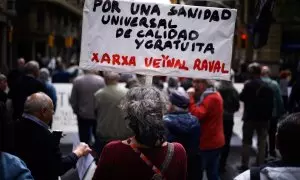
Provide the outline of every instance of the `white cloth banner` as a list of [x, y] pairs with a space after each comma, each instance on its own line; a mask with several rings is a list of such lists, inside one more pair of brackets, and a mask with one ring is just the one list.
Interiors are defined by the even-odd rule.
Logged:
[[103, 70], [151, 75], [175, 76], [204, 78], [209, 79], [220, 79], [229, 80], [230, 74], [232, 54], [232, 48], [236, 16], [236, 10], [219, 8], [164, 4], [134, 2], [126, 1], [86, 0], [83, 11], [82, 43], [81, 48], [80, 66], [84, 69], [95, 70]]

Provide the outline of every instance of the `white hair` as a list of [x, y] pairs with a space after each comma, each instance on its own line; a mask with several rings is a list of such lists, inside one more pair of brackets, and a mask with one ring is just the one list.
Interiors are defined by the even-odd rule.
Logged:
[[4, 74], [0, 74], [0, 81], [6, 81], [7, 79], [5, 75]]
[[24, 106], [24, 113], [29, 113], [29, 114], [37, 112], [45, 108], [50, 108], [49, 105], [50, 107], [49, 99], [52, 102], [49, 96], [42, 92], [38, 92], [38, 93], [33, 94], [26, 99]]
[[105, 71], [104, 73], [103, 71], [103, 75], [105, 79], [105, 80], [112, 81], [118, 81], [120, 79], [120, 75], [118, 73], [110, 71]]
[[49, 79], [50, 73], [48, 69], [46, 68], [41, 68], [40, 71], [40, 80], [43, 82], [47, 82]]

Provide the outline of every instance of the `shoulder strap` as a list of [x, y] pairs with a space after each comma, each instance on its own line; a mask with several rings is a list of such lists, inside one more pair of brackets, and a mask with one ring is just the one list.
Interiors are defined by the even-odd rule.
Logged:
[[250, 168], [250, 180], [260, 180], [260, 175], [261, 167], [254, 167]]
[[164, 161], [161, 166], [161, 170], [162, 174], [166, 171], [171, 161], [174, 154], [174, 144], [170, 143], [168, 143], [168, 148], [166, 156]]
[[169, 165], [172, 159], [174, 152], [174, 144], [170, 143], [168, 143], [168, 148], [165, 160], [164, 161], [161, 166], [161, 170], [156, 167], [141, 151], [137, 148], [135, 144], [131, 144], [129, 143], [130, 146], [133, 150], [135, 152], [138, 154], [139, 154], [140, 158], [152, 169], [154, 173], [160, 175], [162, 177], [163, 177], [163, 173], [165, 172]]

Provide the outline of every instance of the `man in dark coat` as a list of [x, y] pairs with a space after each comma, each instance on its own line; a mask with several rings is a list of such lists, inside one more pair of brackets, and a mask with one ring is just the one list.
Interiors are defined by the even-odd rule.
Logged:
[[49, 130], [48, 124], [52, 119], [54, 110], [53, 109], [53, 104], [49, 96], [43, 93], [35, 93], [27, 98], [24, 107], [24, 113], [21, 120], [16, 123], [14, 137], [14, 145], [13, 154], [21, 158], [27, 165], [29, 169], [30, 169], [35, 180], [56, 180], [67, 171], [75, 166], [79, 158], [88, 154], [92, 151], [87, 144], [83, 143], [79, 144], [72, 153], [63, 158], [62, 158], [59, 147], [59, 143], [61, 135], [57, 136], [57, 133], [51, 133]]
[[25, 64], [24, 71], [25, 75], [19, 78], [18, 82], [16, 82], [14, 86], [10, 89], [10, 91], [8, 95], [8, 98], [12, 100], [13, 112], [13, 117], [15, 120], [21, 118], [23, 111], [24, 106], [24, 102], [25, 102], [27, 97], [34, 93], [41, 92], [45, 92], [46, 94], [46, 88], [43, 83], [38, 80], [37, 79], [39, 75], [39, 66], [37, 62], [35, 61], [31, 61]]

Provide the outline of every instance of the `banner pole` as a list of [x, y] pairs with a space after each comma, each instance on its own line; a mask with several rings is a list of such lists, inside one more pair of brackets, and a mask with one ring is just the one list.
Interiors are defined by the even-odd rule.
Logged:
[[148, 86], [152, 86], [153, 76], [151, 76], [147, 75], [145, 81], [145, 85]]

